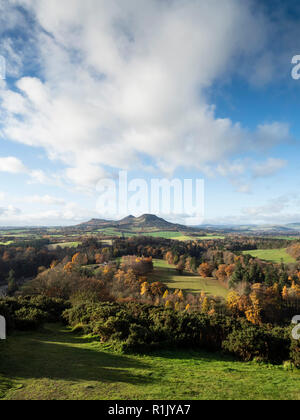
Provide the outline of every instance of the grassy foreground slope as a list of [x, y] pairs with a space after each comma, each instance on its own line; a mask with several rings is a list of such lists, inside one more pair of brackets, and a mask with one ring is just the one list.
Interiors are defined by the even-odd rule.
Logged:
[[170, 352], [164, 351], [146, 356], [129, 356], [112, 352], [108, 347], [90, 338], [75, 335], [63, 327], [56, 325], [46, 326], [43, 331], [32, 333], [19, 333], [12, 336], [1, 346], [0, 361], [0, 399], [32, 399], [36, 400], [43, 399], [107, 399], [135, 400], [142, 399], [214, 399], [300, 399], [300, 371], [285, 371], [283, 367], [238, 362], [221, 355], [193, 352]]
[[179, 275], [174, 266], [170, 265], [164, 260], [154, 260], [154, 271], [151, 276], [152, 281], [160, 281], [166, 284], [168, 288], [173, 289], [181, 289], [187, 292], [194, 293], [200, 293], [203, 291], [209, 295], [214, 296], [220, 296], [226, 298], [228, 294], [228, 290], [223, 286], [215, 279], [211, 278], [204, 278], [200, 276], [188, 273], [184, 273], [183, 275]]
[[293, 257], [288, 254], [285, 248], [282, 249], [268, 249], [245, 251], [242, 253], [247, 254], [248, 254], [256, 258], [258, 258], [262, 260], [270, 261], [276, 263], [281, 263], [282, 260], [285, 264], [291, 263], [295, 263], [296, 261]]

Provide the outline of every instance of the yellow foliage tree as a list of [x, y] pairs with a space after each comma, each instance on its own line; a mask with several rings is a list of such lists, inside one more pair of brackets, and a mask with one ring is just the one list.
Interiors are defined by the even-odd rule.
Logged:
[[78, 265], [86, 265], [88, 263], [88, 259], [86, 255], [87, 254], [82, 254], [78, 252], [78, 253], [75, 254], [72, 259], [72, 263]]
[[73, 270], [74, 266], [75, 265], [71, 262], [68, 262], [64, 267], [64, 271], [69, 272], [69, 273]]
[[163, 299], [167, 299], [169, 295], [169, 291], [167, 290], [166, 290], [163, 296]]
[[287, 300], [289, 296], [287, 285], [286, 287], [285, 285], [282, 291], [282, 298], [285, 300]]
[[182, 290], [180, 290], [177, 295], [180, 300], [184, 300], [184, 296]]
[[172, 302], [169, 300], [167, 300], [165, 304], [165, 308], [167, 309], [171, 309], [173, 306]]
[[206, 296], [206, 299], [205, 297], [202, 303], [201, 308], [202, 313], [208, 314], [206, 313], [208, 313], [210, 309], [210, 305], [209, 300]]
[[259, 299], [256, 293], [255, 292], [250, 295], [250, 303], [248, 307], [245, 312], [245, 313], [247, 320], [254, 324], [259, 325], [262, 323], [261, 314], [262, 310]]
[[149, 289], [149, 284], [148, 282], [144, 282], [141, 286], [141, 296], [145, 295], [148, 291]]
[[230, 310], [233, 315], [238, 316], [240, 312], [240, 296], [234, 291], [233, 291], [228, 294], [227, 301], [226, 301], [228, 309]]

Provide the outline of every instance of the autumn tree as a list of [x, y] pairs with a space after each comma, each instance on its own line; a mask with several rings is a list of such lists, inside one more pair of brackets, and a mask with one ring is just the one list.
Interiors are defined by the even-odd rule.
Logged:
[[234, 291], [233, 291], [229, 293], [227, 297], [226, 303], [229, 310], [234, 316], [239, 316], [240, 314], [240, 300], [241, 298], [239, 294]]
[[205, 278], [212, 277], [213, 267], [211, 264], [204, 262], [206, 263], [202, 263], [198, 268], [198, 271], [199, 275]]

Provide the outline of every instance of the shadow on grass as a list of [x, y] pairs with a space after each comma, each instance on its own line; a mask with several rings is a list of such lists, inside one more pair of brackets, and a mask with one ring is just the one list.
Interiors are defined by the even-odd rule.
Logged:
[[240, 362], [238, 359], [231, 355], [226, 354], [219, 352], [210, 352], [206, 350], [199, 349], [199, 351], [180, 348], [174, 349], [176, 350], [165, 349], [148, 353], [153, 357], [157, 357], [166, 359], [177, 360], [198, 361], [207, 363], [212, 362], [212, 363], [219, 362], [223, 363]]
[[[0, 364], [0, 373], [6, 377], [13, 380], [21, 378], [30, 379], [39, 379], [46, 378], [54, 380], [79, 381], [95, 381], [111, 383], [116, 382], [131, 384], [144, 384], [153, 383], [153, 379], [147, 376], [148, 365], [130, 357], [101, 351], [101, 347], [97, 343], [87, 344], [83, 339], [57, 327], [54, 332], [52, 328], [40, 332], [14, 335], [9, 338], [2, 349]], [[135, 372], [139, 370], [144, 372]]]

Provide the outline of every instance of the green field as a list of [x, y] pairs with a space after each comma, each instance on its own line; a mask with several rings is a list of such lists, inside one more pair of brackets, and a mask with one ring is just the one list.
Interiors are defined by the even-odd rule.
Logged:
[[57, 247], [66, 248], [77, 248], [80, 244], [80, 242], [61, 242], [63, 243], [52, 244], [47, 247], [50, 249], [56, 249]]
[[191, 241], [196, 240], [203, 241], [212, 240], [223, 239], [226, 237], [222, 236], [215, 235], [199, 236], [186, 236], [181, 234], [181, 236], [179, 236], [172, 238], [180, 241]]
[[182, 232], [170, 231], [159, 231], [157, 232], [151, 232], [141, 234], [144, 236], [148, 236], [161, 238], [168, 239], [177, 239], [178, 237], [182, 237]]
[[2, 231], [1, 233], [0, 231], [0, 235], [6, 237], [22, 238], [26, 238], [30, 236], [30, 237], [34, 237], [38, 236], [34, 234], [28, 231], [29, 232], [19, 231]]
[[225, 239], [225, 236], [217, 235], [208, 235], [206, 236], [201, 236], [197, 237], [197, 239], [202, 240], [210, 240]]
[[28, 234], [30, 233], [26, 230], [22, 229], [14, 229], [12, 230], [0, 230], [0, 234], [3, 235], [3, 234], [8, 235], [20, 234], [25, 233], [23, 234]]
[[277, 236], [273, 238], [276, 239], [289, 240], [293, 241], [294, 240], [298, 240], [299, 242], [300, 238], [300, 237], [292, 236]]
[[207, 400], [236, 399], [251, 400], [255, 399], [278, 400], [300, 399], [300, 371], [285, 371], [283, 367], [239, 362], [223, 355], [191, 351], [163, 351], [143, 356], [124, 355], [112, 351], [109, 347], [92, 338], [77, 336], [64, 327], [56, 325], [47, 325], [43, 331], [32, 333], [16, 333], [1, 344], [0, 373], [0, 399], [11, 400], [77, 400], [81, 399], [120, 400], [166, 399], [177, 400]]
[[[160, 238], [174, 240], [182, 241], [201, 240], [205, 240], [224, 239], [224, 236], [215, 235], [199, 236], [193, 236], [187, 235], [183, 232], [169, 231], [141, 231], [137, 232], [123, 232], [124, 237], [141, 236]], [[111, 236], [122, 236], [122, 232], [114, 228], [105, 228], [97, 230], [104, 235]]]
[[183, 275], [179, 275], [175, 269], [175, 267], [170, 265], [164, 260], [154, 260], [154, 271], [149, 278], [153, 281], [160, 281], [166, 284], [168, 288], [173, 289], [179, 289], [184, 290], [191, 293], [200, 293], [203, 291], [212, 296], [220, 296], [226, 298], [228, 294], [228, 290], [223, 286], [215, 279], [211, 278], [205, 279], [199, 276], [188, 273], [184, 273]]
[[115, 236], [113, 235], [120, 236], [121, 234], [121, 232], [114, 228], [101, 228], [103, 229], [98, 229], [97, 232], [99, 232], [105, 235], [110, 236]]
[[287, 253], [285, 248], [283, 249], [275, 249], [257, 250], [243, 251], [243, 254], [248, 254], [256, 258], [277, 263], [281, 263], [281, 261], [288, 264], [289, 263], [295, 263], [296, 261], [294, 258]]

